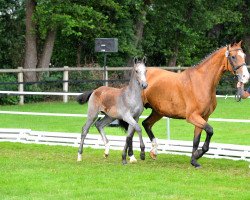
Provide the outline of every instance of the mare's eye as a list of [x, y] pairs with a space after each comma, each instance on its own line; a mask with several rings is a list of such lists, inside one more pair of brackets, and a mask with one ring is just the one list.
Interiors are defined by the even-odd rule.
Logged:
[[235, 56], [231, 56], [233, 57], [231, 58], [235, 60], [237, 58]]

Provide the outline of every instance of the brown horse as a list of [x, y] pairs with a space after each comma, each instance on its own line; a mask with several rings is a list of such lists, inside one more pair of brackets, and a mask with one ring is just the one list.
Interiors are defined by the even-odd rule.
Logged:
[[[191, 160], [191, 164], [196, 167], [200, 167], [197, 161], [205, 153], [209, 150], [209, 146], [210, 140], [213, 134], [213, 129], [207, 122], [210, 115], [215, 109], [217, 104], [216, 99], [216, 87], [225, 71], [229, 71], [237, 75], [240, 82], [247, 83], [249, 76], [245, 61], [245, 55], [241, 47], [241, 42], [218, 49], [196, 66], [191, 67], [180, 73], [176, 73], [156, 68], [148, 68], [147, 73], [147, 79], [148, 85], [147, 89], [143, 90], [142, 95], [145, 108], [146, 107], [152, 108], [152, 112], [149, 117], [142, 122], [143, 125], [152, 143], [152, 149], [150, 153], [151, 157], [155, 160], [157, 152], [156, 150], [157, 146], [154, 134], [151, 129], [154, 124], [164, 116], [179, 119], [184, 119], [195, 126], [194, 133], [193, 146]], [[202, 130], [206, 130], [206, 139], [202, 149], [198, 149]]]

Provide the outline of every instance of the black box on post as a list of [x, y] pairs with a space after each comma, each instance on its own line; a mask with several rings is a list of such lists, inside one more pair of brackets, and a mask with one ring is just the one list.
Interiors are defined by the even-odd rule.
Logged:
[[116, 38], [96, 38], [95, 41], [95, 52], [118, 52], [118, 39]]

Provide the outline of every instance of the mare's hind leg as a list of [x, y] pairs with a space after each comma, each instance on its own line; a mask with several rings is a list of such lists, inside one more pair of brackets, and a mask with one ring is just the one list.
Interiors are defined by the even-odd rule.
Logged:
[[113, 121], [115, 120], [107, 115], [106, 115], [100, 120], [96, 121], [95, 125], [102, 137], [102, 139], [104, 143], [105, 146], [104, 157], [107, 158], [109, 154], [109, 149], [110, 147], [109, 142], [104, 131], [104, 127], [109, 124]]
[[151, 114], [142, 122], [142, 124], [152, 143], [152, 148], [150, 152], [150, 155], [152, 159], [156, 159], [157, 155], [157, 146], [158, 146], [154, 135], [152, 131], [152, 126], [163, 117], [163, 116], [156, 112], [157, 111], [152, 110]]

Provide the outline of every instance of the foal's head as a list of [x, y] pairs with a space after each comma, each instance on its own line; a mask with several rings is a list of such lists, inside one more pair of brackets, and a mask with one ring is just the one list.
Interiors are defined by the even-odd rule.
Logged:
[[141, 61], [136, 58], [134, 60], [134, 65], [133, 69], [136, 79], [141, 87], [141, 88], [146, 89], [148, 85], [146, 79], [146, 67], [145, 65], [146, 59], [144, 56], [143, 59]]
[[[232, 72], [238, 76], [238, 81], [243, 83], [247, 83], [249, 78], [249, 74], [246, 64], [245, 58], [246, 56], [241, 47], [241, 42], [240, 42], [229, 46], [227, 46], [227, 49], [225, 54], [228, 60], [228, 65], [227, 65], [229, 69], [228, 70]], [[230, 65], [231, 67], [228, 66]]]

